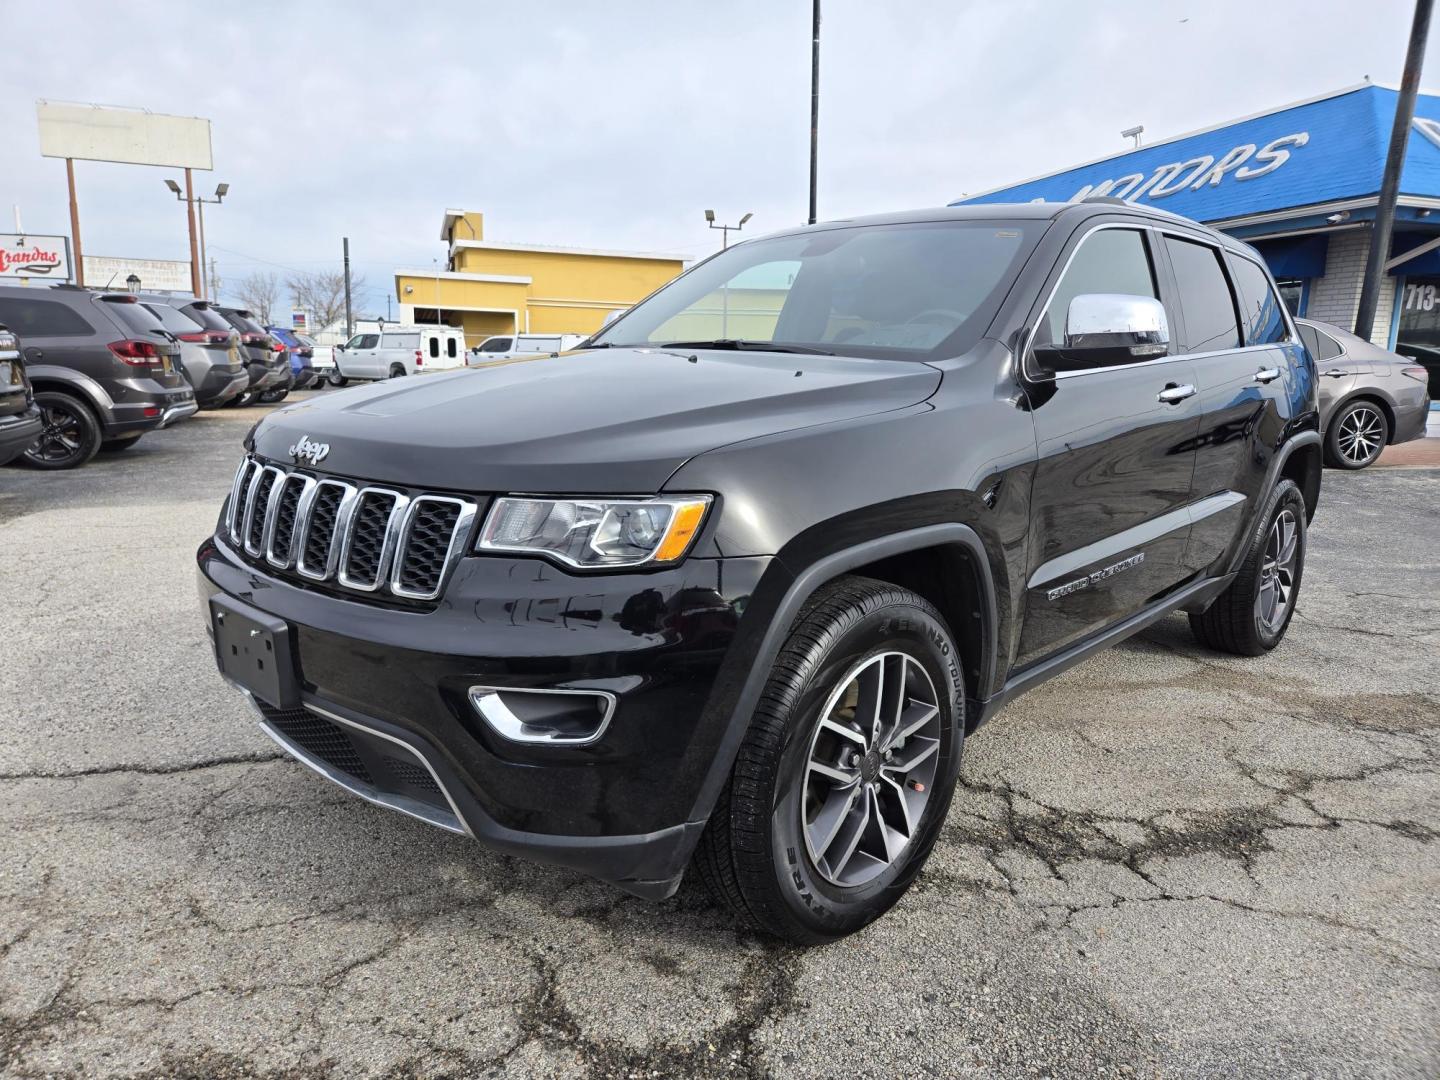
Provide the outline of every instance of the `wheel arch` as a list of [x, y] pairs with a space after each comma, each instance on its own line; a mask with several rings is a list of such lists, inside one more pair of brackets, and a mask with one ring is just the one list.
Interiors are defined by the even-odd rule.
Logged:
[[[694, 823], [707, 820], [728, 777], [774, 662], [802, 608], [818, 589], [842, 576], [862, 574], [910, 587], [908, 583], [926, 565], [946, 567], [971, 575], [968, 586], [962, 585], [934, 602], [948, 621], [954, 617], [970, 618], [965, 606], [969, 597], [979, 606], [972, 621], [980, 623], [977, 633], [963, 634], [950, 627], [967, 669], [966, 727], [970, 730], [981, 713], [980, 702], [968, 694], [971, 684], [968, 670], [973, 658], [978, 674], [975, 684], [981, 695], [987, 694], [998, 662], [998, 606], [996, 586], [985, 544], [977, 531], [963, 523], [943, 522], [867, 539], [812, 561], [788, 580], [770, 612], [756, 648], [727, 659], [727, 668], [733, 662], [739, 688], [721, 704], [723, 712], [713, 720], [724, 727], [689, 817]], [[968, 655], [960, 639], [968, 637], [979, 643]], [[783, 550], [774, 569], [785, 571]], [[723, 671], [719, 683], [727, 681]]]
[[1393, 404], [1377, 387], [1365, 386], [1352, 391], [1333, 405], [1330, 411], [1326, 426], [1327, 438], [1330, 430], [1330, 422], [1342, 411], [1351, 405], [1363, 400], [1379, 407], [1385, 418], [1387, 425], [1387, 445], [1392, 444], [1396, 431], [1396, 419]]
[[54, 365], [36, 365], [26, 364], [26, 373], [35, 392], [54, 391], [65, 393], [80, 399], [96, 413], [97, 419], [103, 426], [109, 421], [114, 403], [110, 396], [96, 380], [75, 370]]

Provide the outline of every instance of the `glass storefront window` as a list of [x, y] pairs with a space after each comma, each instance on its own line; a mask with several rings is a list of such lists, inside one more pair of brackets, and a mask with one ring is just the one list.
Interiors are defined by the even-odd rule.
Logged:
[[1277, 279], [1276, 283], [1282, 301], [1292, 317], [1299, 317], [1304, 314], [1302, 307], [1305, 281], [1301, 279]]
[[1405, 279], [1399, 298], [1400, 310], [1395, 351], [1421, 363], [1429, 372], [1429, 391], [1432, 401], [1440, 397], [1440, 277], [1413, 277]]

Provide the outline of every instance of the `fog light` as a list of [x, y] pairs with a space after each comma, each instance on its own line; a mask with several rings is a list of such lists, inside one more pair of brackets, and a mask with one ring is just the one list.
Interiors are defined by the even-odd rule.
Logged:
[[583, 746], [599, 740], [607, 728], [616, 704], [615, 695], [607, 691], [593, 690], [507, 688], [473, 685], [469, 690], [469, 699], [477, 714], [500, 736], [510, 741], [532, 745]]

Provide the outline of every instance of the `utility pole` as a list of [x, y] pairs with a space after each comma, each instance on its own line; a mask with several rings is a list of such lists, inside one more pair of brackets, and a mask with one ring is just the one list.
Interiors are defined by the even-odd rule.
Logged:
[[1385, 264], [1388, 259], [1401, 177], [1432, 12], [1433, 0], [1417, 0], [1385, 166], [1370, 241], [1363, 284], [1354, 329], [1355, 334], [1367, 341], [1371, 339], [1379, 296], [1385, 275]]
[[817, 220], [817, 178], [818, 144], [819, 81], [820, 36], [821, 20], [821, 0], [813, 0], [812, 65], [809, 185], [809, 224], [815, 224]]
[[220, 282], [215, 257], [210, 257], [209, 262], [209, 279], [207, 285], [207, 298], [211, 300], [219, 300]]
[[194, 204], [192, 170], [188, 167], [184, 169], [185, 183], [185, 198], [187, 209], [192, 287], [193, 294], [198, 298], [203, 295], [197, 240], [196, 218]]
[[351, 272], [348, 237], [343, 237], [344, 270], [345, 320], [345, 334], [347, 343], [353, 334], [352, 293]]

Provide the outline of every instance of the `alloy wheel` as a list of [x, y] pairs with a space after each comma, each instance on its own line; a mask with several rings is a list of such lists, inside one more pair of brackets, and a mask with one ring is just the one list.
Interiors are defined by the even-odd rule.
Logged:
[[82, 453], [84, 445], [84, 432], [80, 419], [71, 409], [61, 405], [46, 405], [41, 408], [42, 431], [36, 442], [26, 451], [26, 455], [34, 460], [53, 464], [63, 462]]
[[1294, 596], [1295, 573], [1298, 554], [1298, 525], [1293, 512], [1286, 508], [1277, 517], [1270, 530], [1260, 571], [1259, 584], [1254, 607], [1256, 620], [1264, 631], [1275, 634], [1284, 623]]
[[1366, 464], [1378, 454], [1382, 446], [1384, 423], [1377, 411], [1369, 406], [1358, 405], [1342, 418], [1337, 438], [1337, 448], [1341, 456], [1352, 465]]
[[910, 655], [894, 650], [869, 657], [850, 670], [826, 700], [807, 753], [802, 800], [803, 823], [807, 850], [818, 873], [832, 884], [851, 888], [872, 880], [895, 862], [913, 839], [929, 801], [939, 758], [941, 717], [935, 685], [922, 665]]

